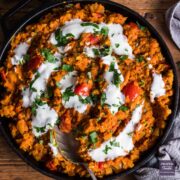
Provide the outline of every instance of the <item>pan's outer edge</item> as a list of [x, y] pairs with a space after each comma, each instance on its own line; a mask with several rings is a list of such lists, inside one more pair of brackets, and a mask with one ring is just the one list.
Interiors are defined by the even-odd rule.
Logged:
[[[113, 6], [122, 10], [126, 11], [129, 14], [134, 15], [135, 19], [141, 22], [147, 26], [148, 28], [156, 38], [160, 44], [165, 56], [168, 60], [173, 70], [174, 76], [174, 96], [172, 108], [172, 113], [165, 131], [163, 137], [160, 139], [147, 156], [147, 157], [142, 160], [135, 165], [132, 169], [129, 169], [118, 174], [108, 176], [102, 179], [108, 179], [106, 180], [114, 179], [118, 178], [118, 177], [127, 175], [135, 171], [149, 161], [157, 151], [158, 147], [165, 141], [172, 128], [174, 119], [175, 118], [178, 105], [179, 92], [178, 85], [178, 78], [177, 73], [173, 59], [166, 44], [157, 31], [142, 17], [139, 14], [124, 6], [116, 3], [114, 2], [103, 0], [99, 0], [98, 2], [107, 5]], [[0, 58], [1, 60], [10, 42], [12, 37], [18, 32], [29, 22], [39, 15], [50, 10], [51, 9], [55, 7], [71, 3], [75, 3], [79, 2], [83, 4], [84, 3], [90, 3], [97, 2], [96, 0], [85, 0], [87, 1], [79, 0], [72, 1], [74, 0], [66, 2], [56, 2], [43, 5], [39, 8], [36, 9], [29, 13], [25, 20], [24, 20], [19, 24], [17, 26], [14, 30], [12, 34], [8, 37], [0, 53]], [[0, 129], [4, 137], [13, 150], [28, 164], [35, 169], [46, 175], [55, 179], [80, 179], [77, 177], [68, 177], [67, 175], [61, 174], [55, 174], [49, 171], [42, 167], [39, 167], [33, 163], [30, 157], [25, 155], [15, 144], [16, 143], [12, 142], [10, 136], [5, 130], [1, 121], [0, 123]]]

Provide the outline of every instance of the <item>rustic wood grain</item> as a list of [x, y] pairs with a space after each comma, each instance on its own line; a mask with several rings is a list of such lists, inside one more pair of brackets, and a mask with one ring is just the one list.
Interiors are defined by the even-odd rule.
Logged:
[[[122, 4], [136, 11], [148, 20], [157, 30], [160, 33], [167, 44], [173, 56], [175, 62], [179, 61], [180, 59], [180, 52], [177, 48], [172, 41], [168, 32], [166, 28], [165, 27], [165, 20], [164, 22], [165, 11], [172, 5], [177, 2], [179, 1], [177, 0], [114, 0], [114, 1]], [[3, 180], [35, 180], [33, 179], [42, 180], [49, 180], [51, 179], [41, 174], [33, 169], [24, 162], [13, 152], [5, 141], [1, 136], [1, 133], [0, 135], [0, 179]], [[19, 1], [16, 0], [0, 0], [0, 15], [4, 14], [4, 13]], [[17, 19], [21, 19], [21, 17], [31, 10], [38, 5], [40, 5], [42, 1], [38, 0], [33, 0], [32, 2], [17, 15]], [[0, 31], [0, 45], [2, 45], [3, 37], [1, 30]], [[131, 176], [127, 178], [121, 178], [121, 180], [131, 180], [135, 179]]]

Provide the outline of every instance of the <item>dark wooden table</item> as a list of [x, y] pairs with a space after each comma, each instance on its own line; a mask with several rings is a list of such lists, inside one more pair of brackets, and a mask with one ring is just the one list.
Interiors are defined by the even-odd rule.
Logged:
[[[180, 59], [180, 52], [174, 44], [170, 38], [170, 36], [167, 31], [164, 19], [165, 13], [166, 10], [172, 5], [177, 2], [179, 1], [177, 0], [113, 0], [124, 5], [136, 11], [148, 20], [157, 30], [162, 36], [163, 38], [166, 42], [173, 56], [175, 62], [179, 61]], [[44, 180], [49, 179], [47, 180], [51, 179], [41, 174], [33, 169], [20, 159], [10, 148], [3, 138], [0, 135], [0, 179], [3, 180], [32, 180], [36, 179], [39, 180], [43, 179]], [[0, 15], [1, 15], [18, 2], [17, 0], [0, 0]], [[29, 4], [27, 8], [23, 8], [23, 9], [16, 17], [16, 19], [20, 19], [22, 16], [42, 3], [42, 1], [38, 0], [31, 0], [33, 1]], [[1, 31], [0, 32], [0, 45], [3, 45], [1, 44], [2, 42], [4, 37]], [[135, 179], [131, 176], [127, 178], [121, 178], [121, 180], [125, 179], [126, 180]]]

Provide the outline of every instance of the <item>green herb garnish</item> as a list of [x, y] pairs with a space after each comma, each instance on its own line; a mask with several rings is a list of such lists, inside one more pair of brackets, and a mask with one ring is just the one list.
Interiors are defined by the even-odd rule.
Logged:
[[121, 45], [118, 43], [116, 43], [115, 46], [117, 48]]
[[89, 96], [83, 99], [80, 95], [79, 98], [80, 102], [82, 102], [84, 104], [90, 104], [92, 101], [91, 97]]
[[129, 108], [127, 106], [123, 105], [121, 105], [118, 110], [127, 111]]
[[110, 73], [111, 72], [115, 70], [115, 62], [111, 62], [109, 69]]
[[59, 30], [56, 30], [55, 35], [55, 39], [57, 40], [58, 44], [58, 46], [64, 46], [68, 43], [70, 39], [74, 38], [74, 35], [71, 33], [69, 33], [65, 35], [63, 35], [61, 29], [57, 29]]
[[36, 72], [34, 79], [30, 82], [30, 87], [29, 85], [30, 90], [34, 91], [35, 89], [36, 88], [32, 87], [34, 82], [40, 77], [40, 74], [37, 70], [37, 74]]
[[105, 36], [107, 36], [109, 32], [109, 28], [105, 26], [103, 28], [102, 26], [100, 33]]
[[120, 143], [118, 141], [117, 143], [115, 139], [112, 141], [110, 141], [110, 145], [116, 147], [120, 147]]
[[104, 93], [102, 93], [100, 103], [101, 101], [101, 105], [105, 105], [104, 104], [106, 100], [106, 94]]
[[42, 55], [45, 59], [47, 61], [50, 63], [54, 63], [58, 61], [58, 59], [53, 55], [49, 49], [45, 48], [41, 50], [41, 53]]
[[45, 126], [43, 127], [35, 127], [37, 126], [34, 127], [37, 132], [40, 133], [38, 132], [43, 133], [45, 132]]
[[64, 70], [68, 72], [72, 72], [73, 70], [73, 66], [67, 64], [63, 64], [62, 66], [62, 70]]
[[145, 58], [141, 55], [140, 55], [136, 57], [136, 61], [138, 62], [142, 62], [144, 59]]
[[97, 24], [89, 22], [85, 22], [80, 24], [82, 25], [80, 26], [92, 26], [98, 29], [99, 29], [99, 26]]
[[120, 76], [121, 74], [117, 72], [119, 71], [115, 70], [114, 69], [113, 80], [113, 84], [116, 84], [114, 85], [119, 86], [120, 82], [121, 84], [121, 80]]
[[75, 95], [73, 91], [72, 90], [72, 86], [71, 86], [67, 88], [66, 88], [65, 92], [62, 94], [62, 98], [65, 102], [68, 101], [69, 101], [70, 97]]
[[97, 132], [94, 131], [89, 134], [90, 141], [93, 145], [94, 144], [98, 141], [97, 136]]
[[142, 31], [146, 29], [146, 27], [141, 25], [137, 20], [136, 23], [138, 26]]
[[104, 150], [102, 151], [106, 154], [108, 154], [108, 151], [112, 149], [110, 146], [106, 145]]
[[122, 61], [123, 61], [127, 59], [128, 57], [128, 55], [122, 55], [118, 58]]

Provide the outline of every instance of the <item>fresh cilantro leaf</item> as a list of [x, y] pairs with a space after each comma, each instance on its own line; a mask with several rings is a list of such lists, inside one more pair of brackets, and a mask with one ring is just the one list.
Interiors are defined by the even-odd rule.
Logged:
[[55, 35], [55, 39], [57, 40], [58, 44], [58, 46], [64, 46], [68, 43], [70, 39], [74, 38], [74, 35], [70, 33], [69, 33], [65, 35], [63, 35], [61, 29], [57, 29], [59, 30], [56, 30]]
[[43, 127], [35, 127], [37, 126], [34, 127], [36, 131], [41, 133], [45, 132], [45, 126]]
[[104, 150], [102, 151], [106, 154], [108, 154], [108, 151], [112, 149], [110, 146], [106, 145]]
[[140, 55], [136, 57], [136, 61], [138, 62], [142, 62], [144, 59], [145, 58], [141, 55]]
[[69, 101], [70, 97], [75, 95], [73, 91], [72, 90], [72, 86], [71, 86], [67, 88], [66, 88], [65, 92], [62, 94], [62, 98], [65, 102], [68, 101]]
[[142, 31], [146, 29], [146, 27], [141, 25], [137, 20], [136, 23], [138, 26]]
[[118, 110], [127, 111], [129, 108], [127, 106], [123, 105], [121, 105]]
[[115, 70], [115, 62], [111, 62], [109, 69], [110, 73], [111, 72]]
[[94, 144], [98, 141], [97, 136], [97, 132], [94, 131], [89, 134], [90, 141], [93, 145]]
[[62, 70], [64, 70], [68, 72], [72, 72], [73, 70], [73, 66], [67, 64], [63, 64], [62, 66]]
[[32, 87], [34, 82], [40, 77], [40, 72], [39, 74], [38, 70], [34, 78], [30, 83], [30, 86], [29, 87], [31, 91], [33, 87]]
[[101, 101], [101, 105], [105, 105], [104, 104], [106, 100], [106, 94], [104, 93], [102, 93], [100, 103]]
[[116, 43], [115, 46], [117, 48], [121, 45], [118, 43]]
[[110, 141], [110, 145], [116, 147], [120, 147], [120, 143], [118, 142], [114, 139], [113, 141]]
[[91, 97], [89, 96], [83, 99], [80, 95], [79, 98], [80, 102], [82, 102], [84, 104], [90, 104], [92, 101]]
[[99, 26], [97, 24], [89, 22], [84, 22], [80, 24], [82, 25], [80, 26], [92, 26], [98, 29], [99, 29]]
[[119, 71], [115, 70], [114, 69], [113, 80], [113, 84], [116, 84], [114, 85], [119, 86], [120, 82], [121, 84], [121, 80], [120, 76], [121, 74], [117, 72]]
[[100, 33], [105, 36], [107, 36], [109, 32], [109, 28], [105, 26], [103, 28], [102, 26]]
[[57, 60], [57, 58], [53, 55], [49, 49], [45, 48], [41, 50], [41, 53], [42, 55], [45, 59], [47, 61], [50, 63], [55, 63]]
[[123, 61], [127, 59], [128, 57], [128, 55], [122, 55], [118, 58], [122, 61]]

